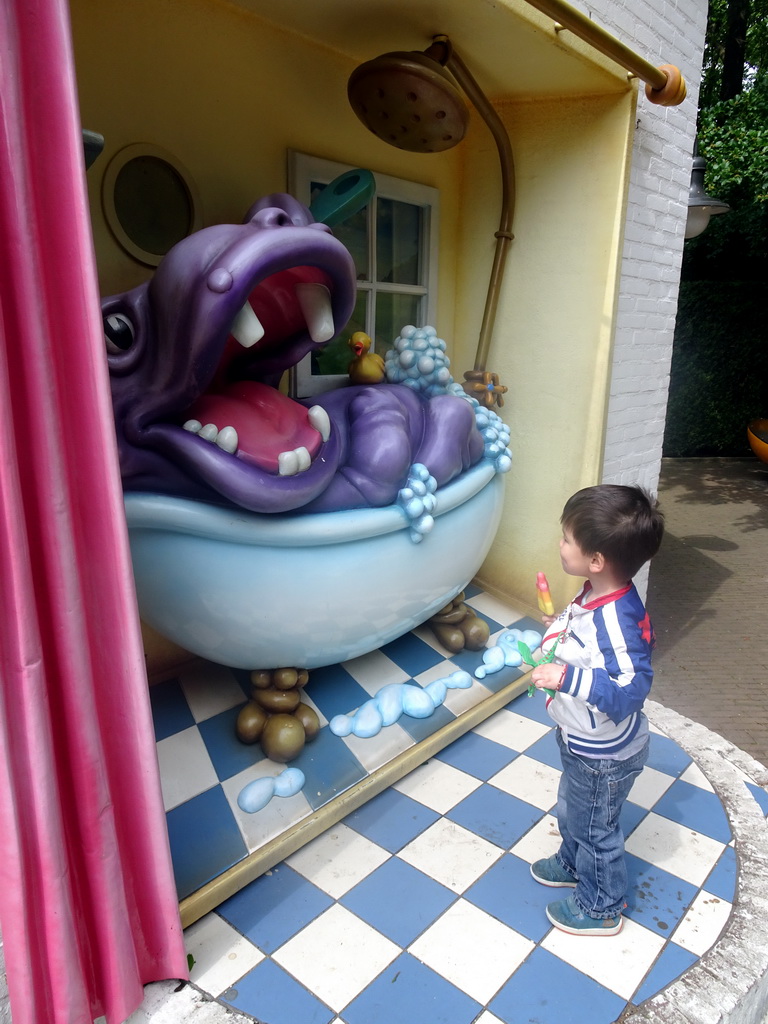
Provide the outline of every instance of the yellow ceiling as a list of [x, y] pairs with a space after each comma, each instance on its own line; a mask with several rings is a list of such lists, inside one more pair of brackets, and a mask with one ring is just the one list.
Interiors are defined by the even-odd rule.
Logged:
[[235, 0], [237, 5], [274, 24], [361, 62], [390, 50], [425, 50], [435, 34], [446, 34], [487, 95], [492, 98], [601, 94], [626, 90], [628, 79], [625, 70], [568, 31], [557, 33], [552, 20], [521, 0]]

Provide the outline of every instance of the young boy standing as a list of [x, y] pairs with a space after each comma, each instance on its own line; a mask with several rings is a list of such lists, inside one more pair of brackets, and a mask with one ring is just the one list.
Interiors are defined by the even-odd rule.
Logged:
[[583, 935], [613, 935], [621, 931], [627, 884], [623, 834], [619, 819], [623, 804], [648, 757], [649, 729], [642, 707], [652, 684], [651, 653], [655, 640], [648, 615], [631, 579], [658, 550], [663, 532], [663, 516], [645, 490], [634, 486], [600, 485], [582, 489], [568, 500], [562, 514], [561, 563], [566, 574], [586, 577], [586, 582], [569, 606], [557, 617], [543, 617], [549, 628], [540, 648], [545, 655], [554, 649], [553, 661], [535, 667], [530, 679], [537, 688], [557, 691], [547, 702], [548, 713], [558, 725], [557, 735], [563, 766], [556, 809], [562, 844], [556, 854], [532, 864], [530, 873], [544, 886], [574, 889], [566, 898], [550, 903], [545, 910], [551, 923], [565, 932]]

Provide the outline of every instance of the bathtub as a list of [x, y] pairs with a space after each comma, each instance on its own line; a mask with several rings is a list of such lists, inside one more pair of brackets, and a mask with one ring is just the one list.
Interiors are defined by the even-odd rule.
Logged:
[[252, 670], [291, 666], [311, 669], [347, 660], [376, 649], [417, 626], [454, 598], [474, 576], [488, 553], [499, 523], [503, 505], [504, 479], [486, 459], [437, 492], [434, 529], [419, 543], [411, 541], [408, 521], [399, 506], [304, 515], [263, 515], [155, 494], [129, 493], [124, 498], [140, 613], [145, 622], [188, 651], [227, 666]]

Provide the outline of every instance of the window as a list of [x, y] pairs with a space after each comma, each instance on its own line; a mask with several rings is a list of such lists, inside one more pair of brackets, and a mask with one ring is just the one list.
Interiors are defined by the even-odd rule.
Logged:
[[[383, 356], [406, 324], [421, 326], [434, 323], [437, 276], [438, 194], [437, 189], [375, 173], [376, 195], [366, 207], [333, 228], [334, 233], [350, 251], [357, 270], [357, 301], [350, 320], [341, 335], [322, 349], [308, 355], [292, 372], [291, 392], [299, 398], [341, 386], [347, 379], [347, 368], [352, 356], [347, 341], [355, 331], [364, 331], [373, 339], [371, 349]], [[289, 192], [307, 206], [328, 183], [352, 167], [294, 152], [289, 155]]]

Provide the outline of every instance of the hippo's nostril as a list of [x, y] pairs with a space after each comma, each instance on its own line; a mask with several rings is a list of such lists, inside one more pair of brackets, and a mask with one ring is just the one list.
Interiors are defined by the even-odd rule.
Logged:
[[285, 227], [292, 226], [293, 222], [292, 218], [285, 210], [275, 207], [270, 207], [259, 210], [249, 221], [259, 227]]

